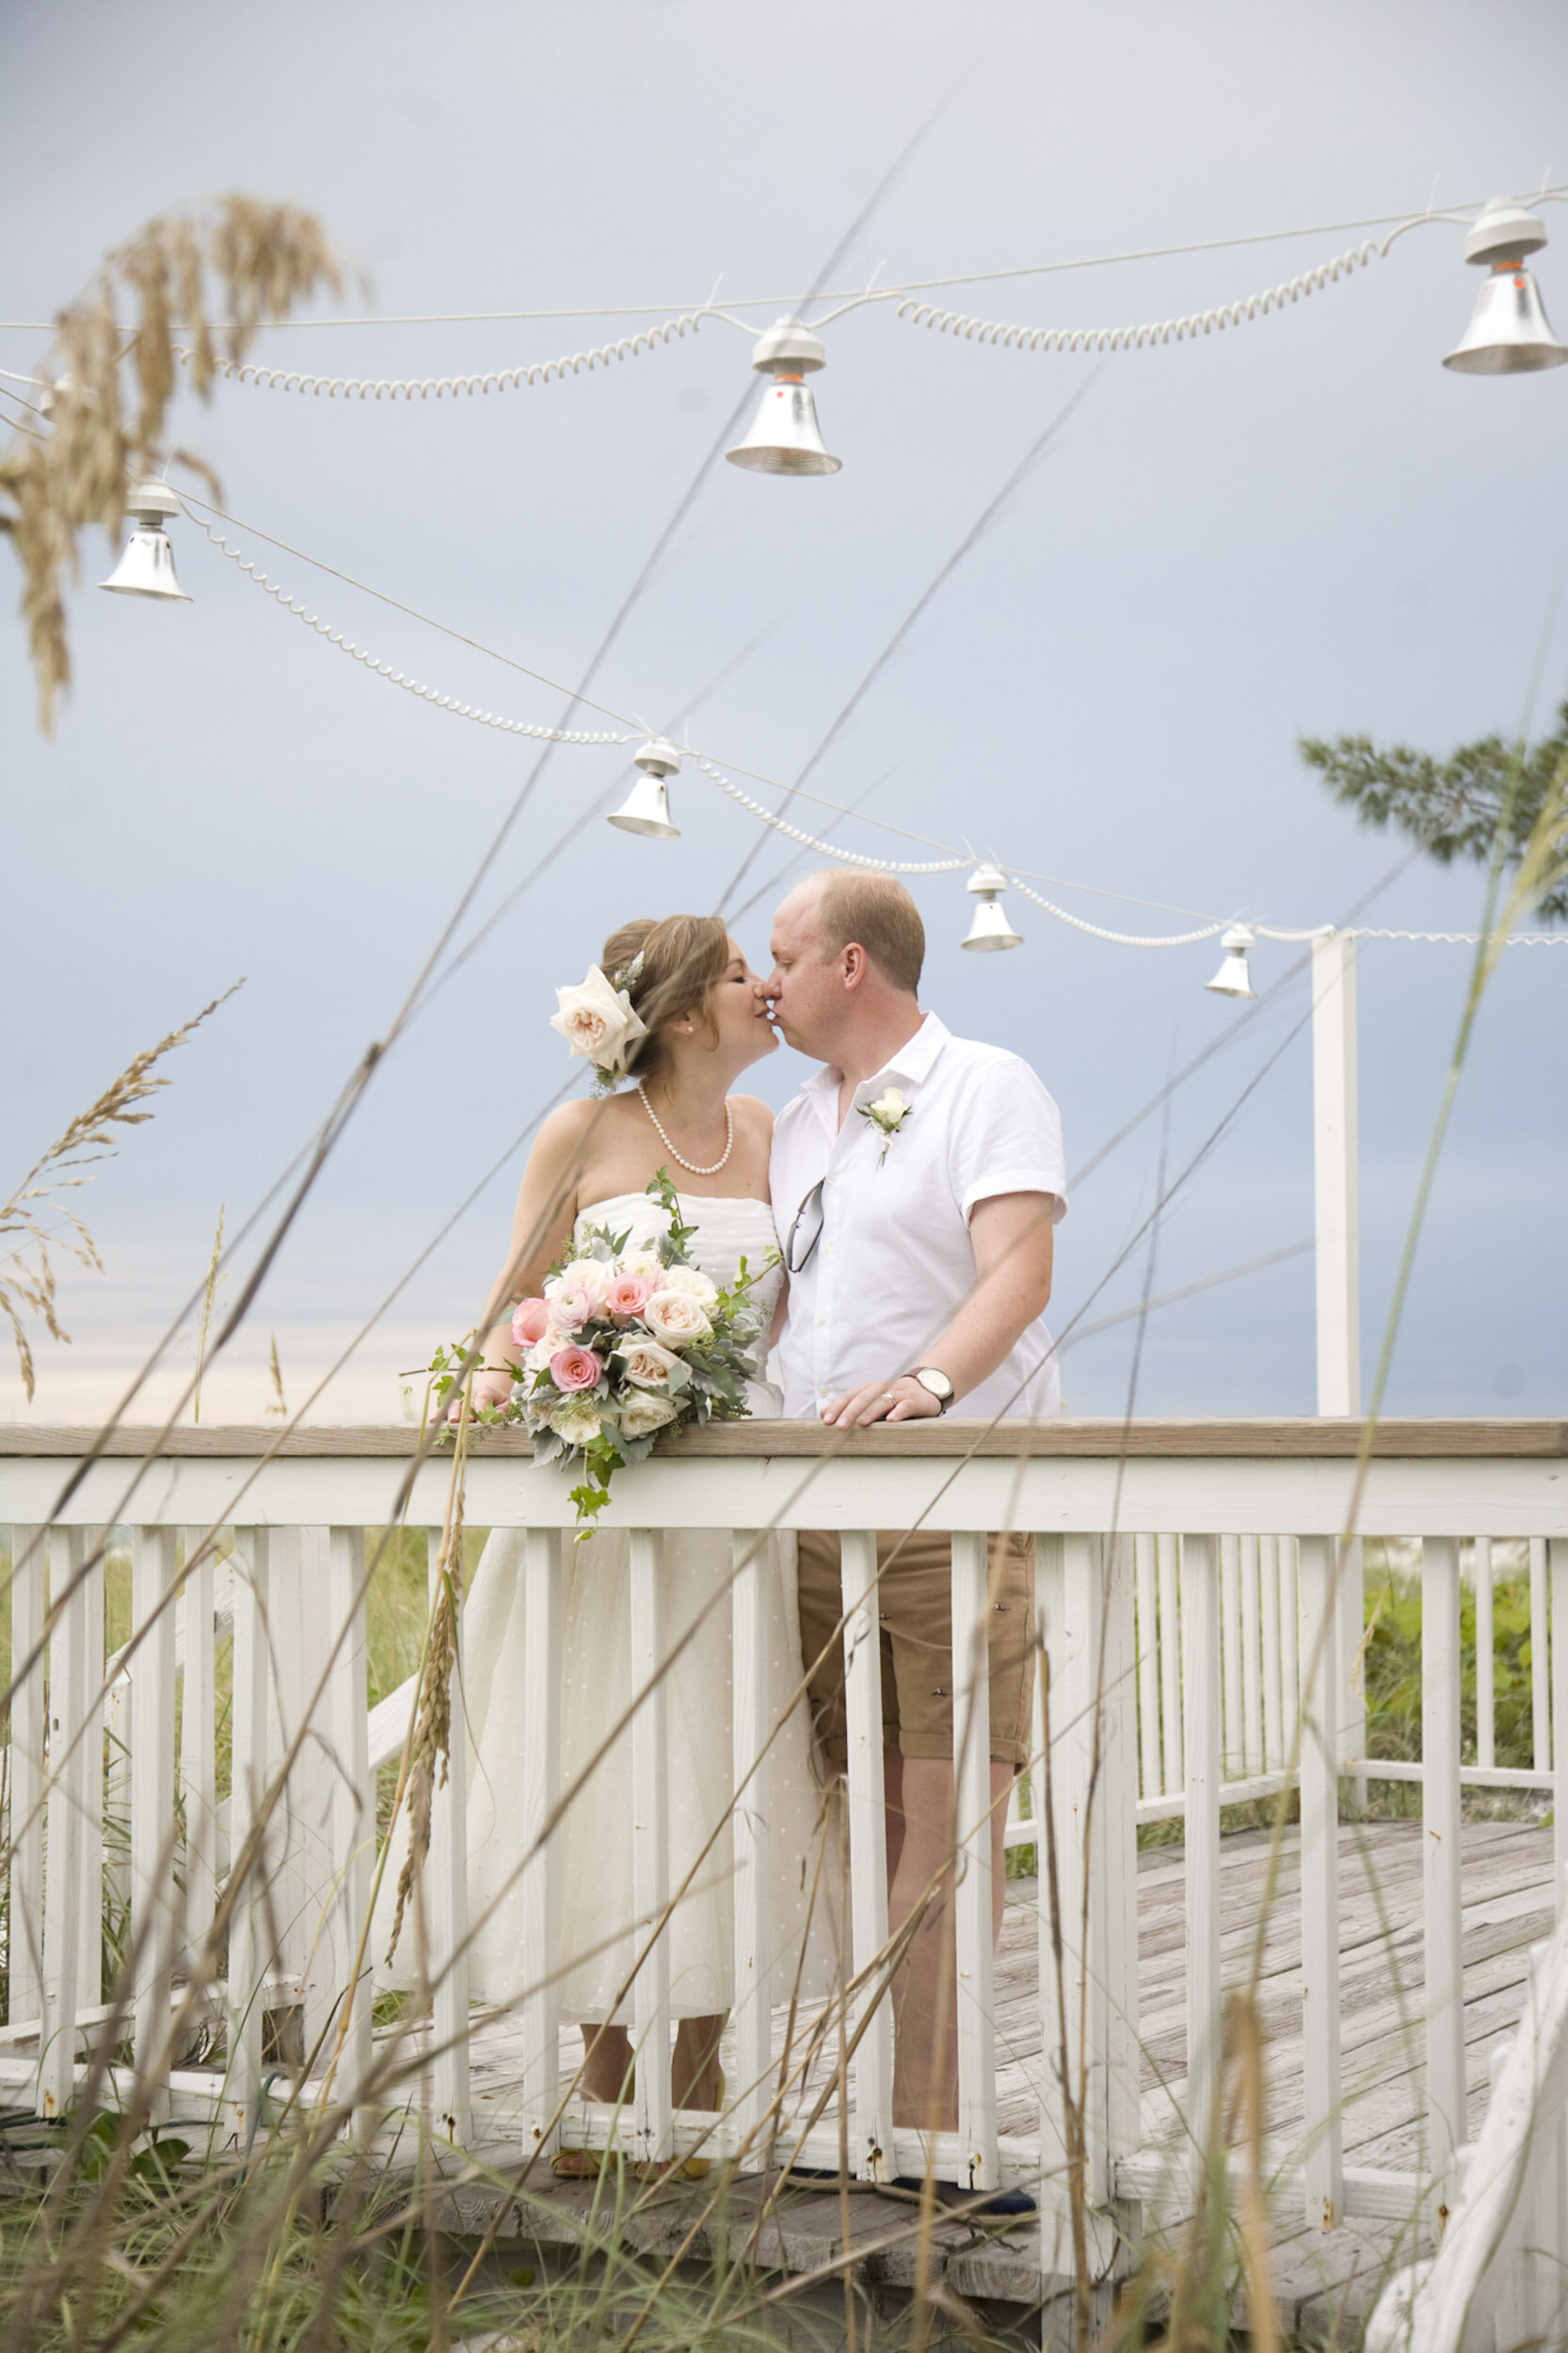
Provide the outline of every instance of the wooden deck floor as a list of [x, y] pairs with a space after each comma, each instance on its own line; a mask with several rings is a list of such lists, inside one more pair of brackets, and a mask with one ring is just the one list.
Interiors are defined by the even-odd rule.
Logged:
[[[1341, 1828], [1341, 1970], [1347, 2163], [1414, 2170], [1423, 2159], [1418, 2023], [1421, 2012], [1421, 1825], [1416, 1820]], [[1473, 1823], [1464, 1829], [1464, 1952], [1472, 2130], [1484, 2102], [1489, 2050], [1513, 2028], [1523, 2004], [1528, 1946], [1551, 1929], [1552, 1833], [1528, 1824]], [[1144, 2145], [1161, 2148], [1178, 2139], [1185, 2088], [1183, 1860], [1179, 1846], [1143, 1853], [1139, 1866], [1140, 1991]], [[1366, 2310], [1395, 2244], [1403, 2261], [1416, 2250], [1407, 2228], [1374, 2222], [1310, 2232], [1298, 2207], [1280, 2199], [1272, 2215], [1276, 2293], [1287, 2325], [1313, 2331]], [[1267, 2039], [1269, 2137], [1288, 2147], [1301, 2125], [1300, 1873], [1292, 1833], [1265, 1937], [1261, 1996]], [[1041, 2061], [1034, 1982], [1036, 1929], [1032, 1881], [1012, 1886], [996, 1968], [1000, 2121], [1003, 2132], [1032, 2133]], [[690, 2254], [700, 2259], [712, 2230], [698, 2219], [712, 2192], [670, 2188], [613, 2226], [581, 2185], [531, 2182], [528, 2205], [503, 2233], [567, 2246], [609, 2226], [648, 2254], [674, 2249], [694, 2227]], [[1028, 2303], [1038, 2294], [1039, 2226], [984, 2232], [950, 2220], [937, 2233], [949, 2284], [962, 2295]], [[759, 2261], [797, 2272], [830, 2263], [840, 2251], [843, 2217], [839, 2198], [794, 2191], [771, 2210], [757, 2249]], [[1261, 1902], [1266, 1838], [1247, 1833], [1224, 1841], [1222, 1922], [1227, 1979], [1248, 1968]], [[851, 2245], [865, 2251], [859, 2276], [894, 2291], [913, 2280], [913, 2249], [898, 2244], [909, 2209], [872, 2192], [849, 2200]], [[509, 2020], [477, 2025], [472, 2050], [477, 2129], [487, 2102], [517, 2098], [517, 2029]], [[499, 2204], [492, 2192], [455, 2192], [454, 2228], [483, 2229]], [[755, 2182], [736, 2185], [724, 2223], [728, 2240], [766, 2191]], [[1175, 2207], [1144, 2210], [1147, 2233], [1173, 2238], [1183, 2217]], [[563, 2036], [564, 2086], [580, 2047], [574, 2031]]]

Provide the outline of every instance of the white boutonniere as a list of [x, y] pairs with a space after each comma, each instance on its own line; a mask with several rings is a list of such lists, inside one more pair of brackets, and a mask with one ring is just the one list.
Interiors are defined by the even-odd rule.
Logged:
[[877, 1164], [879, 1169], [885, 1160], [892, 1138], [898, 1133], [912, 1109], [896, 1088], [888, 1087], [875, 1101], [856, 1107], [858, 1112], [882, 1136], [882, 1144]]

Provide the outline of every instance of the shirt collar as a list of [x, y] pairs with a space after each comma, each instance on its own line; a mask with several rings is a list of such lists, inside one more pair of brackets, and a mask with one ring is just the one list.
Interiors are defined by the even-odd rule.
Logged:
[[920, 1027], [866, 1084], [875, 1086], [884, 1079], [903, 1079], [915, 1082], [923, 1081], [929, 1075], [936, 1057], [951, 1034], [937, 1016], [928, 1013]]
[[[918, 1029], [875, 1074], [856, 1086], [857, 1098], [889, 1079], [904, 1079], [916, 1083], [927, 1078], [939, 1051], [952, 1034], [937, 1016], [928, 1013]], [[843, 1074], [837, 1066], [824, 1065], [802, 1084], [802, 1096], [813, 1102], [829, 1125], [836, 1128], [836, 1103]]]

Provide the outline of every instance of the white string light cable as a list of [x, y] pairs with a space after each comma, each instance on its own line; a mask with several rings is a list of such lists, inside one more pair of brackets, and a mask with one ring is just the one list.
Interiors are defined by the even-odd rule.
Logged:
[[189, 517], [214, 546], [289, 613], [301, 620], [307, 628], [385, 680], [452, 714], [497, 730], [535, 740], [579, 746], [601, 746], [640, 741], [640, 733], [568, 730], [521, 722], [467, 705], [412, 680], [349, 640], [294, 599], [199, 516]]
[[[741, 789], [705, 757], [695, 752], [690, 754], [698, 771], [745, 810], [787, 839], [845, 865], [891, 873], [938, 873], [955, 872], [978, 863], [968, 852], [937, 860], [919, 862], [883, 860], [870, 855], [847, 851], [790, 824]], [[881, 825], [885, 831], [903, 831], [872, 817], [862, 821]], [[804, 795], [825, 807], [835, 807], [811, 795]]]
[[[783, 307], [792, 312], [812, 299], [852, 305], [868, 299], [895, 299], [952, 286], [985, 283], [1234, 249], [1272, 242], [1392, 227], [1396, 232], [1434, 220], [1461, 226], [1482, 209], [1487, 200], [1465, 200], [1438, 209], [1433, 201], [1420, 212], [1365, 216], [1019, 265], [903, 281], [874, 293], [862, 289], [726, 297], [730, 311]], [[528, 310], [322, 317], [296, 317], [262, 322], [266, 331], [323, 328], [531, 322], [570, 318], [633, 317], [658, 312], [694, 318], [712, 313], [712, 296], [708, 303], [656, 301]], [[1568, 200], [1568, 185], [1544, 185], [1508, 200], [1528, 206]], [[0, 321], [0, 331], [50, 332], [56, 321]]]
[[[444, 712], [504, 732], [572, 745], [600, 747], [640, 742], [649, 729], [634, 721], [629, 732], [551, 729], [483, 712], [412, 680], [360, 648], [283, 591], [193, 509], [206, 505], [188, 492], [179, 493], [188, 518], [231, 562], [304, 625], [380, 678]], [[804, 791], [794, 794], [841, 819], [856, 814], [880, 831], [944, 852], [941, 857], [923, 861], [889, 860], [843, 849], [780, 818], [688, 744], [680, 747], [700, 773], [746, 812], [786, 839], [842, 865], [888, 873], [936, 874], [976, 869], [987, 860]], [[1007, 867], [1007, 883], [1033, 904], [1073, 929], [1111, 944], [1166, 949], [1197, 944], [1223, 932], [1235, 917], [1215, 917], [1195, 929], [1174, 935], [1132, 935], [1111, 930], [1071, 914], [1034, 890], [1023, 874]], [[296, 550], [286, 551], [406, 614], [563, 692], [558, 683], [410, 607]], [[1475, 945], [1480, 935], [1358, 929], [1353, 936], [1416, 942]], [[1294, 931], [1249, 922], [1254, 936], [1294, 944], [1309, 940], [1335, 927], [1320, 925]], [[1568, 945], [1568, 934], [1510, 935], [1507, 946]], [[776, 779], [743, 769], [754, 781], [775, 791], [787, 790]], [[1057, 887], [1096, 890], [1096, 896], [1127, 896], [1064, 882]], [[626, 715], [594, 705], [627, 726]], [[254, 529], [224, 514], [239, 529]], [[269, 545], [286, 546], [256, 531]]]
[[[391, 400], [481, 394], [536, 386], [634, 357], [697, 330], [705, 318], [715, 318], [749, 333], [755, 331], [745, 323], [706, 306], [594, 349], [481, 375], [408, 379], [330, 377], [214, 358], [213, 372], [232, 381], [318, 396]], [[175, 344], [175, 355], [188, 369], [196, 357], [189, 347]]]

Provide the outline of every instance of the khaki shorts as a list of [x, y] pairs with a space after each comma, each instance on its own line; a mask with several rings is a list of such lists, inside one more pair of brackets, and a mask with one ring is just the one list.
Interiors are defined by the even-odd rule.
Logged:
[[[921, 1529], [911, 1533], [878, 1532], [880, 1651], [885, 1739], [908, 1758], [952, 1759], [953, 1723], [950, 1537]], [[989, 1748], [991, 1757], [1022, 1768], [1031, 1756], [1034, 1673], [1033, 1538], [1015, 1533], [990, 1538]], [[828, 1770], [841, 1773], [847, 1765], [840, 1552], [838, 1533], [806, 1529], [798, 1537], [798, 1581], [802, 1641], [817, 1734]]]

